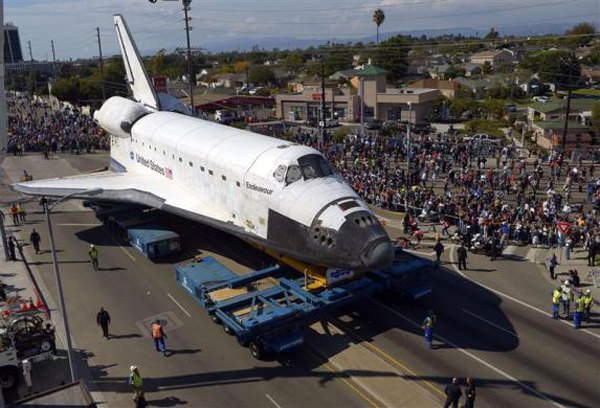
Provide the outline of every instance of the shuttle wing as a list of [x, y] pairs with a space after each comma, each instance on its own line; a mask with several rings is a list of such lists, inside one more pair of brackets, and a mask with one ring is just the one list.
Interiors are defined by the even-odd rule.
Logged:
[[134, 99], [144, 105], [156, 110], [160, 110], [160, 102], [154, 89], [144, 66], [138, 50], [125, 21], [121, 15], [114, 15], [114, 22], [125, 68], [128, 82], [133, 92]]
[[102, 192], [93, 196], [93, 200], [99, 200], [140, 204], [193, 218], [212, 224], [215, 219], [224, 222], [229, 219], [229, 214], [196, 197], [174, 183], [158, 182], [149, 176], [126, 173], [121, 173], [109, 171], [104, 172], [13, 184], [13, 189], [28, 195], [61, 196], [72, 194], [74, 198], [90, 198], [85, 195], [85, 191], [100, 188]]

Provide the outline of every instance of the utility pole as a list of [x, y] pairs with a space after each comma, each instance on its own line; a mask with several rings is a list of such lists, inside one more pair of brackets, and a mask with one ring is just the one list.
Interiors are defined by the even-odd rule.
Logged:
[[29, 39], [28, 42], [28, 46], [30, 58], [30, 61], [33, 62], [33, 58], [32, 51], [31, 41]]
[[190, 30], [193, 28], [189, 26], [189, 22], [192, 18], [188, 16], [188, 13], [191, 8], [191, 0], [182, 0], [184, 8], [183, 7], [184, 15], [186, 36], [187, 46], [188, 70], [190, 91], [190, 100], [192, 116], [195, 116], [194, 93], [194, 87], [195, 77], [193, 69], [192, 56], [190, 42]]
[[56, 60], [54, 42], [52, 38], [51, 43], [52, 52], [53, 62], [53, 77], [55, 80], [56, 76]]
[[106, 99], [106, 93], [104, 76], [104, 72], [103, 57], [101, 44], [100, 31], [98, 26], [96, 29], [98, 45], [99, 53], [99, 62], [101, 79], [102, 93], [102, 98], [104, 102]]
[[246, 85], [245, 93], [248, 93], [250, 89], [249, 88], [249, 63], [247, 62], [245, 66]]
[[321, 119], [322, 123], [321, 134], [321, 142], [324, 144], [325, 140], [326, 117], [325, 112], [325, 74], [324, 55], [321, 55]]
[[565, 154], [566, 144], [567, 135], [568, 129], [568, 123], [570, 111], [570, 105], [571, 99], [572, 87], [568, 87], [567, 97], [567, 101], [565, 117], [563, 133], [562, 144], [563, 155]]

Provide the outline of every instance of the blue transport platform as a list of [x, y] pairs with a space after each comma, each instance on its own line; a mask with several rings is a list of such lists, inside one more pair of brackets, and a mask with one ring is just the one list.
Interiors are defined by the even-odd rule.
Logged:
[[149, 259], [153, 259], [173, 254], [180, 251], [180, 238], [178, 234], [168, 229], [157, 224], [145, 224], [127, 228], [128, 239], [131, 245], [137, 249]]
[[226, 333], [236, 336], [240, 344], [249, 347], [253, 357], [260, 359], [267, 352], [281, 353], [301, 345], [304, 340], [304, 331], [308, 325], [324, 319], [332, 312], [365, 297], [384, 291], [394, 291], [415, 300], [430, 293], [428, 274], [436, 266], [431, 261], [411, 255], [398, 248], [394, 263], [387, 269], [367, 272], [320, 290], [307, 290], [305, 278], [292, 279], [283, 276], [278, 265], [241, 276], [237, 275], [213, 257], [208, 257], [176, 265], [176, 279], [208, 314], [214, 322], [222, 324]]

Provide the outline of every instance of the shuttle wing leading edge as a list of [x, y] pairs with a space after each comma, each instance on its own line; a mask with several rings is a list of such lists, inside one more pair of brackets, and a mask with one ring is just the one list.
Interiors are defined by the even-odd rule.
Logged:
[[134, 99], [146, 106], [156, 110], [161, 109], [159, 100], [144, 66], [141, 59], [139, 52], [126, 23], [121, 15], [114, 15], [114, 22], [127, 76], [127, 79], [133, 93]]
[[[86, 190], [101, 188], [102, 192], [93, 196], [94, 200], [126, 202], [144, 205], [174, 213], [191, 214], [196, 214], [199, 221], [215, 225], [217, 220], [226, 220], [228, 215], [225, 211], [218, 209], [190, 194], [184, 189], [172, 183], [159, 183], [145, 175], [107, 171], [98, 173], [19, 183], [13, 185], [14, 190], [30, 195], [61, 196], [72, 194], [74, 198], [88, 198], [85, 194]], [[76, 193], [82, 193], [79, 197]]]

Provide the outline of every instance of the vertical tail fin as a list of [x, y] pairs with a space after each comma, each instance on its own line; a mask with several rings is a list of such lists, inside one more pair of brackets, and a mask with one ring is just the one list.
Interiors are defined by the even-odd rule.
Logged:
[[127, 75], [128, 82], [132, 90], [135, 100], [146, 106], [160, 111], [160, 102], [147, 74], [138, 50], [129, 30], [124, 18], [120, 15], [114, 15], [114, 22], [125, 68]]

